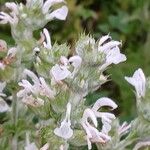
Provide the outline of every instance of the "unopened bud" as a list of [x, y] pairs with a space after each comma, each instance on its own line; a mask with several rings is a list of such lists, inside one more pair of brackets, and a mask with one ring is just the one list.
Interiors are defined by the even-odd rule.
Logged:
[[3, 52], [7, 50], [7, 43], [3, 40], [0, 39], [0, 52]]

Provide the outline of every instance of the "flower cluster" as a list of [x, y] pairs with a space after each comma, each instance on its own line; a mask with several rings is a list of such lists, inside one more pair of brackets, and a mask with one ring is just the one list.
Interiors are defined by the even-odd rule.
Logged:
[[[98, 99], [91, 109], [87, 108], [87, 110], [86, 108], [83, 114], [82, 120], [81, 122], [84, 129], [87, 135], [86, 137], [88, 144], [88, 149], [91, 149], [91, 142], [96, 143], [105, 143], [110, 140], [111, 140], [111, 138], [108, 134], [108, 133], [111, 129], [111, 123], [114, 118], [115, 120], [115, 118], [114, 114], [110, 113], [102, 112], [98, 112], [99, 109], [104, 106], [108, 106], [112, 108], [112, 110], [117, 108], [117, 106], [111, 99], [104, 97], [99, 99]], [[98, 125], [97, 118], [101, 118], [102, 122], [102, 128], [101, 132], [96, 128]], [[92, 126], [88, 120], [88, 119], [92, 120], [92, 122], [94, 126]]]
[[7, 47], [7, 43], [3, 40], [0, 40], [0, 51], [3, 55], [1, 56], [3, 56], [1, 60], [0, 61], [0, 70], [5, 70], [5, 68], [13, 62], [14, 62], [16, 53], [17, 53], [17, 48], [16, 47], [12, 47], [8, 49]]
[[43, 100], [38, 96], [45, 96], [49, 98], [50, 99], [54, 99], [55, 92], [53, 91], [52, 90], [46, 82], [44, 78], [40, 77], [39, 79], [32, 71], [25, 69], [24, 71], [24, 75], [30, 77], [33, 83], [33, 86], [30, 82], [26, 80], [22, 80], [22, 82], [19, 82], [19, 86], [23, 87], [23, 89], [18, 92], [17, 95], [18, 97], [22, 98], [22, 101], [27, 104], [31, 106], [37, 107], [43, 105], [44, 105], [44, 100]]
[[10, 23], [12, 25], [16, 25], [17, 24], [19, 20], [18, 17], [19, 13], [19, 9], [17, 5], [17, 3], [16, 5], [13, 1], [12, 3], [7, 2], [5, 5], [10, 11], [10, 13], [8, 14], [4, 12], [0, 12], [0, 19], [1, 19], [0, 23], [3, 24]]
[[[87, 95], [90, 87], [88, 86], [94, 81], [89, 81], [93, 78], [88, 73], [92, 66], [86, 64], [88, 59], [85, 61], [84, 57], [78, 53], [79, 48], [77, 45], [77, 54], [75, 54], [69, 58], [64, 55], [60, 55], [56, 61], [56, 64], [50, 62], [50, 67], [46, 68], [49, 70], [49, 76], [47, 79], [50, 84], [48, 85], [43, 77], [39, 77], [31, 71], [27, 69], [24, 70], [23, 75], [28, 77], [32, 80], [30, 81], [23, 79], [18, 85], [24, 88], [18, 92], [17, 96], [22, 99], [23, 102], [29, 106], [36, 107], [45, 106], [44, 99], [47, 97], [53, 109], [57, 105], [55, 102], [58, 98], [59, 89], [62, 93], [65, 84], [69, 96], [66, 97], [67, 99], [73, 95], [76, 97], [78, 93], [76, 90], [81, 87], [80, 96], [76, 100], [77, 102], [69, 100], [65, 100], [67, 103], [67, 108], [66, 113], [61, 122], [59, 122], [60, 126], [55, 128], [53, 132], [55, 135], [65, 140], [69, 140], [73, 137], [73, 133], [76, 132], [74, 128], [77, 125], [72, 125], [71, 122], [76, 122], [71, 119], [71, 110], [73, 111], [77, 105], [79, 105], [85, 95]], [[112, 107], [112, 110], [117, 108], [117, 105], [109, 98], [104, 97], [99, 99], [98, 99], [92, 108], [88, 108], [84, 110], [83, 115], [79, 120], [81, 121], [78, 125], [81, 123], [82, 128], [80, 130], [84, 129], [89, 149], [91, 149], [91, 143], [106, 143], [111, 140], [111, 136], [109, 136], [109, 132], [111, 129], [111, 122], [115, 119], [115, 115], [111, 113], [97, 111], [104, 106]], [[100, 65], [94, 68], [94, 71], [99, 70], [97, 73], [98, 78], [93, 77], [95, 81], [94, 86], [95, 86], [96, 81], [100, 82], [101, 80], [105, 80], [102, 73], [107, 66], [113, 63], [118, 64], [126, 59], [125, 55], [121, 54], [118, 46], [121, 43], [116, 41], [105, 42], [109, 39], [112, 39], [107, 35], [100, 38], [99, 43], [98, 49], [95, 50], [102, 56]], [[51, 45], [51, 39], [48, 30], [45, 28], [41, 34], [41, 42], [43, 46], [46, 51], [42, 57], [39, 55], [39, 64], [40, 66], [45, 55], [51, 54], [51, 59], [55, 60], [54, 56], [55, 52], [53, 49], [54, 46]], [[98, 124], [97, 118], [101, 118], [102, 125], [101, 127], [101, 131], [97, 130]], [[33, 49], [41, 54], [42, 54], [43, 49], [37, 47]], [[109, 56], [112, 60], [108, 62], [108, 58]], [[91, 44], [86, 42], [84, 46]], [[94, 55], [95, 52], [91, 52], [91, 55]], [[89, 119], [92, 120], [92, 125], [89, 121]], [[100, 83], [96, 86], [102, 85]], [[93, 43], [94, 45], [97, 43]]]
[[[16, 26], [18, 23], [20, 18], [25, 19], [28, 17], [28, 13], [25, 11], [28, 10], [38, 8], [44, 16], [45, 19], [49, 21], [56, 18], [57, 19], [61, 20], [65, 20], [68, 12], [68, 8], [65, 5], [60, 8], [56, 9], [57, 10], [52, 11], [53, 9], [51, 7], [56, 4], [61, 3], [65, 3], [65, 1], [63, 0], [48, 0], [44, 2], [43, 0], [39, 1], [37, 0], [33, 1], [31, 0], [27, 0], [26, 6], [24, 6], [21, 2], [20, 5], [19, 5], [13, 2], [8, 2], [4, 5], [10, 10], [10, 13], [1, 12], [0, 15], [0, 23], [3, 24], [9, 23], [14, 26]], [[31, 20], [25, 20], [30, 22], [28, 22], [30, 25], [31, 21]], [[20, 17], [20, 13], [22, 13], [21, 15]]]
[[[78, 70], [81, 65], [82, 60], [80, 56], [76, 55], [74, 56], [73, 56], [68, 59], [66, 57], [62, 56], [61, 56], [60, 60], [60, 64], [55, 64], [57, 65], [53, 66], [50, 72], [51, 72], [51, 74], [55, 81], [58, 81], [56, 82], [63, 80], [68, 77], [73, 78], [74, 78], [74, 77]], [[72, 67], [74, 68], [72, 72], [68, 70], [70, 69], [68, 68], [70, 68]]]
[[[118, 41], [114, 41], [110, 39], [112, 38], [108, 35], [105, 35], [107, 36], [103, 36], [99, 41], [98, 46], [98, 51], [101, 53], [105, 54], [105, 60], [101, 67], [99, 68], [102, 70], [106, 68], [108, 66], [112, 64], [117, 64], [121, 62], [126, 61], [126, 57], [125, 55], [120, 53], [120, 51], [119, 47], [121, 44], [122, 43]], [[107, 42], [108, 41], [110, 42]]]
[[136, 132], [137, 136], [139, 139], [139, 141], [137, 141], [135, 147], [132, 149], [136, 150], [141, 149], [141, 147], [149, 146], [150, 144], [149, 138], [147, 138], [150, 134], [149, 129], [150, 131], [149, 125], [150, 117], [150, 113], [149, 109], [150, 105], [149, 96], [149, 92], [148, 92], [150, 87], [149, 84], [149, 78], [146, 78], [141, 68], [138, 68], [134, 73], [132, 77], [125, 77], [125, 78], [130, 84], [134, 86], [135, 90], [137, 106], [137, 110], [139, 115], [138, 116], [133, 122], [132, 120], [131, 129], [134, 131], [132, 132]]

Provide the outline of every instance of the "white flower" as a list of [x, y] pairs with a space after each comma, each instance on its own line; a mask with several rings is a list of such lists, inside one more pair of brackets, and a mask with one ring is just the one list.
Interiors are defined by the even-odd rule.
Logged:
[[43, 30], [43, 33], [45, 37], [46, 42], [43, 42], [44, 47], [48, 49], [51, 49], [52, 48], [50, 35], [47, 29], [45, 27]]
[[[68, 59], [64, 56], [61, 56], [60, 59], [60, 63], [62, 64], [58, 65], [60, 64], [56, 64], [55, 67], [54, 65], [50, 71], [50, 73], [55, 80], [56, 81], [58, 82], [67, 78], [68, 77], [73, 77], [78, 70], [81, 65], [82, 61], [81, 57], [77, 55], [73, 56]], [[69, 70], [70, 66], [73, 66], [74, 68], [74, 69], [71, 73]]]
[[99, 68], [102, 70], [106, 68], [106, 67], [112, 64], [117, 64], [126, 60], [126, 56], [125, 55], [120, 53], [120, 50], [118, 46], [121, 45], [121, 42], [117, 41], [112, 41], [110, 36], [108, 35], [104, 36], [100, 39], [100, 40], [98, 44], [98, 51], [101, 53], [105, 54], [105, 60], [104, 64]]
[[61, 56], [60, 59], [60, 63], [65, 66], [67, 66], [69, 62], [69, 61], [65, 56]]
[[70, 56], [69, 61], [74, 68], [73, 73], [72, 71], [71, 77], [73, 78], [76, 73], [78, 72], [82, 62], [82, 58], [80, 56], [76, 55], [71, 57]]
[[[81, 123], [83, 127], [86, 132], [87, 136], [86, 137], [88, 145], [88, 148], [89, 150], [93, 148], [92, 147], [91, 142], [97, 143], [101, 142], [99, 143], [104, 143], [108, 141], [109, 139], [110, 141], [110, 137], [107, 135], [101, 132], [100, 132], [95, 128], [96, 126], [97, 128], [97, 121], [96, 117], [94, 113], [91, 109], [88, 108], [87, 110], [86, 108], [83, 114], [83, 116], [81, 122]], [[95, 127], [94, 128], [88, 121], [89, 118], [91, 120]]]
[[108, 122], [106, 122], [108, 121], [102, 118], [102, 125], [103, 123], [101, 132], [107, 134], [108, 134], [111, 129], [111, 124]]
[[30, 93], [33, 92], [31, 93], [35, 93], [34, 90], [34, 89], [30, 82], [26, 80], [23, 80], [17, 84], [25, 89], [20, 90], [17, 94], [18, 97], [22, 97], [26, 96]]
[[6, 96], [3, 92], [4, 89], [6, 85], [6, 82], [0, 82], [0, 96]]
[[116, 47], [117, 47], [122, 44], [120, 43], [122, 42], [116, 41], [111, 41], [107, 43], [102, 46], [101, 46], [97, 49], [101, 52], [104, 52], [105, 54], [109, 53], [109, 51]]
[[69, 58], [69, 62], [73, 64], [71, 65], [75, 68], [81, 67], [80, 66], [82, 62], [82, 58], [80, 56], [76, 55], [74, 56], [73, 56]]
[[30, 143], [29, 135], [30, 137], [29, 132], [26, 132], [26, 143], [25, 150], [38, 150], [38, 149], [34, 142]]
[[10, 108], [6, 102], [0, 97], [0, 113], [6, 112], [10, 110]]
[[125, 55], [120, 53], [120, 51], [119, 47], [115, 47], [113, 48], [107, 53], [106, 58], [106, 63], [111, 64], [112, 63], [117, 64], [121, 62], [126, 61], [126, 56]]
[[46, 143], [43, 147], [40, 148], [40, 150], [49, 150], [50, 145], [48, 144], [50, 143]]
[[87, 123], [89, 118], [90, 119], [92, 120], [92, 121], [96, 128], [98, 124], [97, 121], [97, 119], [94, 113], [91, 109], [87, 108], [86, 110], [85, 108], [82, 119], [82, 123]]
[[104, 106], [108, 106], [112, 108], [112, 109], [116, 109], [117, 107], [116, 103], [111, 100], [112, 99], [105, 97], [101, 97], [103, 98], [98, 99], [93, 106], [92, 109], [95, 113], [96, 112], [99, 111], [97, 110]]
[[68, 8], [66, 6], [62, 6], [62, 7], [54, 11], [50, 14], [46, 15], [46, 19], [49, 20], [51, 20], [55, 18], [61, 20], [65, 20], [68, 13]]
[[56, 64], [57, 65], [53, 66], [50, 72], [50, 73], [55, 80], [58, 81], [64, 80], [64, 79], [68, 77], [71, 73], [67, 68], [67, 66], [63, 66]]
[[102, 132], [106, 134], [108, 134], [111, 129], [111, 124], [112, 120], [114, 120], [116, 118], [114, 114], [105, 112], [95, 112], [95, 114], [99, 119], [100, 117], [103, 125], [102, 126]]
[[126, 56], [125, 55], [120, 53], [120, 51], [119, 47], [115, 47], [113, 48], [106, 53], [105, 63], [100, 67], [100, 69], [104, 69], [108, 66], [112, 64], [118, 64], [118, 63], [126, 61]]
[[18, 8], [18, 6], [13, 2], [9, 3], [6, 3], [6, 7], [10, 9], [11, 10], [10, 14], [4, 13], [5, 12], [0, 12], [0, 19], [1, 19], [0, 23], [3, 24], [9, 23], [13, 25], [16, 25], [18, 22], [18, 17], [17, 17], [19, 13]]
[[108, 35], [102, 36], [99, 41], [98, 46], [98, 50], [99, 52], [103, 52], [103, 53], [107, 54], [112, 48], [117, 47], [122, 44], [120, 43], [122, 42], [117, 41], [113, 41], [111, 37], [110, 35], [109, 37], [109, 33]]
[[103, 36], [102, 36], [99, 41], [98, 45], [99, 47], [98, 46], [99, 50], [101, 50], [102, 45], [108, 40], [111, 40], [111, 36], [108, 35], [110, 34]]
[[6, 13], [2, 12], [0, 12], [0, 24], [7, 24], [9, 22], [11, 24], [15, 23], [14, 22], [14, 19]]
[[36, 143], [31, 142], [33, 143], [29, 143], [31, 144], [25, 146], [25, 150], [38, 150], [38, 149], [35, 144]]
[[13, 47], [9, 49], [7, 53], [7, 55], [10, 59], [10, 57], [14, 57], [15, 56], [17, 52], [17, 48], [15, 47]]
[[54, 91], [51, 90], [51, 89], [46, 82], [44, 78], [41, 77], [39, 78], [31, 71], [27, 69], [25, 69], [23, 74], [26, 76], [30, 77], [32, 79], [33, 83], [32, 85], [29, 81], [23, 79], [22, 81], [18, 83], [19, 85], [20, 86], [24, 88], [25, 89], [20, 90], [17, 94], [18, 97], [25, 97], [31, 95], [29, 94], [33, 94], [37, 96], [39, 95], [43, 96], [47, 96], [48, 98], [53, 99], [54, 97], [54, 93], [55, 95]]
[[67, 105], [67, 109], [65, 118], [61, 123], [60, 127], [55, 129], [54, 131], [55, 135], [56, 135], [64, 139], [68, 139], [72, 137], [73, 133], [73, 131], [70, 126], [71, 126], [70, 114], [71, 112], [71, 105], [69, 102]]
[[88, 123], [84, 126], [83, 124], [85, 131], [86, 129], [87, 136], [88, 148], [89, 150], [92, 149], [91, 142], [96, 143], [105, 143], [110, 140], [110, 136], [107, 135], [103, 133], [98, 131], [98, 129], [97, 129]]
[[146, 86], [146, 79], [144, 74], [142, 70], [142, 69], [139, 68], [139, 69], [135, 71], [132, 77], [125, 77], [125, 78], [129, 83], [135, 87], [136, 93], [138, 98], [143, 97], [145, 96]]
[[18, 6], [13, 2], [9, 2], [5, 3], [5, 6], [11, 10], [12, 11], [11, 14], [18, 15], [19, 13]]
[[102, 120], [102, 125], [103, 123], [102, 129], [102, 133], [108, 134], [108, 133], [111, 129], [111, 124], [112, 120], [116, 118], [114, 114], [105, 112], [100, 112], [98, 111], [101, 107], [106, 106], [108, 106], [112, 108], [112, 110], [117, 108], [117, 106], [115, 102], [114, 102], [110, 99], [106, 97], [105, 97], [98, 99], [93, 106], [92, 109], [96, 117], [101, 118]]
[[32, 80], [34, 83], [35, 84], [39, 84], [39, 80], [37, 76], [35, 75], [36, 74], [31, 71], [27, 69], [25, 69], [23, 73], [25, 77], [26, 76], [29, 76]]
[[62, 20], [65, 20], [68, 13], [68, 8], [65, 6], [60, 7], [62, 8], [57, 9], [52, 12], [51, 13], [50, 7], [55, 4], [60, 3], [65, 1], [63, 0], [47, 0], [44, 4], [42, 8], [43, 15], [44, 14], [46, 14], [46, 18], [47, 20], [51, 20], [55, 18]]
[[47, 0], [44, 4], [42, 9], [43, 13], [44, 14], [48, 13], [51, 6], [58, 3], [64, 2], [64, 0]]

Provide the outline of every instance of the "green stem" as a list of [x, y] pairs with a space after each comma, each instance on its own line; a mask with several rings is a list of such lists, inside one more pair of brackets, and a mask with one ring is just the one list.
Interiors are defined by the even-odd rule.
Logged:
[[17, 125], [18, 115], [18, 108], [17, 97], [15, 93], [13, 96], [12, 109], [12, 119], [15, 126]]
[[[12, 120], [15, 127], [15, 131], [17, 127], [18, 117], [18, 106], [17, 97], [16, 93], [13, 94], [12, 109]], [[12, 142], [12, 150], [17, 150], [18, 148], [18, 139], [16, 133], [13, 137]]]
[[14, 150], [17, 150], [18, 148], [18, 137], [16, 136], [14, 136], [12, 140], [12, 146], [11, 144], [12, 148], [10, 149]]

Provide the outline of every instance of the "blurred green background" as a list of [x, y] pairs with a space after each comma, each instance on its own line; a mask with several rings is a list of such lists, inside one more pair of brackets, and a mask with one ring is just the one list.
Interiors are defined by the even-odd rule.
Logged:
[[[120, 116], [121, 120], [125, 120], [129, 121], [136, 115], [135, 100], [133, 89], [124, 79], [124, 76], [131, 76], [136, 69], [140, 67], [144, 70], [146, 76], [150, 75], [150, 0], [67, 0], [67, 4], [69, 8], [69, 14], [66, 21], [55, 20], [46, 25], [46, 28], [48, 28], [52, 36], [52, 42], [56, 41], [59, 43], [63, 43], [67, 41], [73, 50], [76, 41], [81, 33], [90, 33], [93, 37], [97, 39], [101, 36], [109, 33], [116, 40], [121, 40], [123, 44], [122, 49], [122, 53], [126, 54], [127, 58], [126, 62], [112, 67], [107, 70], [106, 74], [110, 74], [112, 80], [107, 83], [100, 89], [94, 93], [89, 94], [87, 98], [89, 104], [93, 103], [96, 99], [102, 96], [108, 96], [116, 101], [119, 106], [118, 110], [116, 112], [117, 115]], [[4, 39], [11, 45], [15, 44], [12, 38], [9, 25], [0, 25], [0, 39]], [[5, 10], [3, 4], [9, 1], [7, 0], [0, 0], [0, 11]], [[20, 2], [25, 3], [25, 0], [15, 0], [15, 2]], [[39, 37], [39, 31], [35, 32], [35, 36]], [[9, 0], [10, 1], [14, 2], [13, 0]]]

